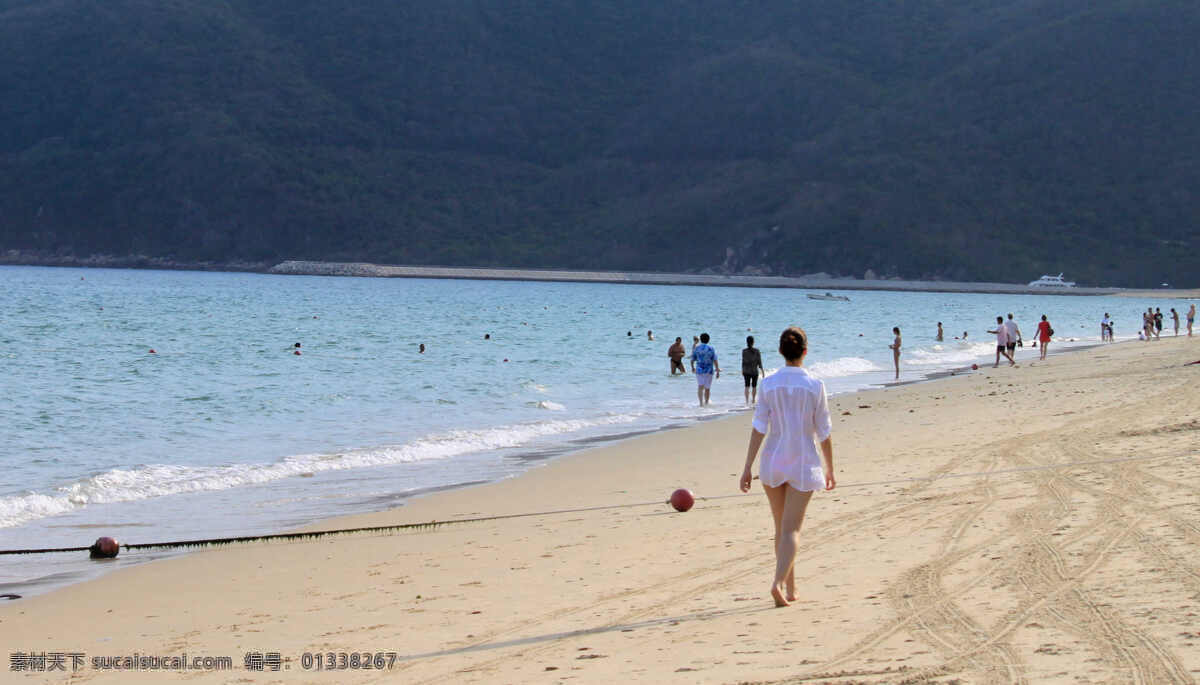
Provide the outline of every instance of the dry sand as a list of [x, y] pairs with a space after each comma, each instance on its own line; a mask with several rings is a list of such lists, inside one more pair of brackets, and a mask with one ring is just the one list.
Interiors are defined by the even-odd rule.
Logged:
[[[803, 601], [775, 610], [767, 592], [773, 569], [768, 505], [760, 491], [741, 497], [736, 484], [746, 445], [749, 415], [651, 435], [566, 456], [513, 480], [430, 496], [393, 511], [325, 523], [330, 527], [581, 509], [392, 534], [345, 536], [305, 542], [242, 545], [139, 566], [53, 593], [0, 606], [0, 642], [6, 651], [82, 652], [89, 662], [76, 673], [3, 674], [7, 682], [301, 682], [600, 683], [623, 682], [1100, 682], [1189, 683], [1200, 675], [1200, 367], [1200, 338], [1106, 346], [1040, 361], [1026, 348], [1019, 368], [990, 368], [946, 379], [836, 397], [834, 437], [839, 488], [813, 498], [796, 567]], [[177, 674], [97, 672], [90, 667], [92, 656], [179, 653], [232, 657], [237, 671]], [[398, 652], [390, 670], [305, 671], [302, 653], [327, 652]], [[247, 651], [280, 652], [288, 670], [250, 674], [241, 668]], [[708, 497], [686, 514], [675, 513], [661, 502], [680, 485]]]

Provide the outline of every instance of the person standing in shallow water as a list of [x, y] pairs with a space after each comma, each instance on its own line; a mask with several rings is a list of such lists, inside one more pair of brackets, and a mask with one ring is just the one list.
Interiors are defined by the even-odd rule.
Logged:
[[895, 379], [898, 380], [899, 376], [899, 362], [901, 351], [901, 336], [899, 327], [894, 327], [892, 330], [895, 336], [894, 341], [889, 347], [893, 352], [895, 371]]
[[756, 405], [744, 468], [739, 480], [740, 491], [749, 492], [752, 481], [752, 467], [761, 446], [763, 455], [759, 467], [759, 477], [770, 504], [774, 525], [776, 562], [775, 575], [769, 591], [777, 607], [784, 607], [797, 600], [794, 566], [800, 531], [809, 501], [816, 490], [832, 490], [836, 487], [831, 434], [832, 425], [824, 383], [811, 376], [802, 365], [809, 345], [804, 329], [790, 327], [780, 337], [779, 350], [787, 365], [763, 380], [763, 401]]
[[701, 333], [700, 338], [700, 343], [693, 348], [691, 357], [697, 382], [698, 396], [700, 406], [707, 406], [710, 401], [711, 388], [714, 378], [719, 379], [720, 370], [716, 352], [708, 343], [711, 337], [706, 333]]
[[944, 338], [943, 330], [943, 326], [941, 322], [937, 322], [937, 332], [935, 340], [938, 342], [943, 342]]
[[686, 375], [687, 372], [682, 363], [682, 359], [685, 355], [686, 351], [682, 343], [681, 337], [677, 337], [674, 343], [668, 348], [668, 356], [670, 360], [671, 368], [671, 374], [676, 376], [676, 372]]
[[744, 392], [746, 404], [756, 403], [758, 379], [760, 370], [765, 377], [765, 370], [762, 364], [760, 351], [754, 347], [754, 336], [747, 336], [746, 341], [747, 347], [742, 350], [742, 372], [745, 383]]

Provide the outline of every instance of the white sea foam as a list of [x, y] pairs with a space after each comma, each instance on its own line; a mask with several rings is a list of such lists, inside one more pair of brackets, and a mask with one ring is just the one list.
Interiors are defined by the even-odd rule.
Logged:
[[822, 379], [844, 377], [883, 369], [870, 360], [859, 357], [843, 357], [825, 362], [818, 362], [807, 365], [809, 371], [812, 375]]
[[324, 472], [437, 460], [483, 451], [519, 447], [539, 440], [605, 426], [617, 425], [637, 421], [638, 414], [618, 414], [589, 419], [546, 421], [517, 424], [479, 430], [455, 430], [419, 439], [400, 445], [349, 451], [344, 453], [296, 455], [271, 463], [252, 463], [217, 466], [193, 466], [154, 464], [131, 469], [115, 469], [59, 488], [53, 493], [30, 493], [0, 498], [0, 528], [16, 526], [34, 520], [70, 512], [89, 505], [136, 501], [177, 494], [221, 490], [267, 483], [285, 478]]
[[901, 360], [901, 366], [921, 366], [946, 367], [979, 359], [993, 353], [996, 349], [994, 341], [978, 341], [963, 342], [959, 341], [947, 342], [927, 347], [904, 348]]

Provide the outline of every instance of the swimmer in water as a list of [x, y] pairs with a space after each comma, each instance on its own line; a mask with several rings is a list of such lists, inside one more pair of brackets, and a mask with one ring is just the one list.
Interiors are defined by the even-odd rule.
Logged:
[[419, 353], [423, 354], [425, 351], [425, 346], [422, 342], [419, 346]]

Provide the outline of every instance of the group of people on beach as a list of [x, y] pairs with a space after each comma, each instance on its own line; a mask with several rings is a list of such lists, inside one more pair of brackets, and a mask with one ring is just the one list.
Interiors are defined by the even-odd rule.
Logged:
[[[996, 316], [996, 328], [986, 332], [996, 335], [997, 345], [994, 367], [998, 367], [1002, 356], [1009, 361], [1010, 366], [1015, 366], [1015, 352], [1017, 347], [1023, 347], [1023, 335], [1011, 311], [1007, 316], [1007, 320], [1002, 316]], [[1049, 323], [1046, 315], [1042, 315], [1036, 333], [1035, 346], [1040, 346], [1040, 359], [1044, 360], [1054, 332]], [[900, 327], [893, 327], [892, 332], [894, 336], [893, 342], [888, 346], [893, 354], [895, 379], [899, 380], [900, 362], [902, 342]], [[935, 341], [944, 342], [944, 331], [942, 322], [937, 322]], [[964, 330], [961, 340], [965, 342], [968, 338], [968, 332]]]
[[[1142, 329], [1139, 333], [1139, 340], [1148, 341], [1152, 338], [1159, 339], [1162, 333], [1164, 316], [1160, 308], [1152, 307], [1142, 314]], [[1186, 321], [1186, 330], [1189, 337], [1193, 335], [1193, 326], [1195, 318], [1195, 304], [1191, 304], [1189, 309]], [[1180, 320], [1179, 314], [1173, 306], [1169, 311], [1173, 322], [1174, 335], [1179, 336]]]
[[[689, 357], [691, 370], [696, 377], [698, 398], [700, 406], [709, 405], [712, 382], [720, 377], [720, 368], [716, 350], [709, 344], [711, 339], [707, 332], [693, 337], [693, 343], [690, 355], [685, 349], [681, 337], [677, 337], [668, 350], [667, 355], [670, 359], [671, 375], [686, 374], [682, 361], [685, 356]], [[747, 404], [755, 404], [757, 400], [758, 378], [765, 373], [760, 352], [754, 345], [754, 336], [746, 336], [746, 346], [742, 352], [742, 373], [744, 380], [744, 395]]]
[[[1011, 312], [1007, 316], [1007, 320], [1002, 316], [996, 316], [996, 328], [986, 332], [996, 335], [996, 355], [994, 367], [998, 367], [1001, 356], [1009, 361], [1010, 366], [1016, 366], [1015, 357], [1016, 349], [1023, 346], [1023, 335]], [[1040, 345], [1040, 359], [1044, 360], [1054, 332], [1049, 323], [1047, 317], [1043, 314], [1039, 323], [1034, 344], [1036, 346]]]

